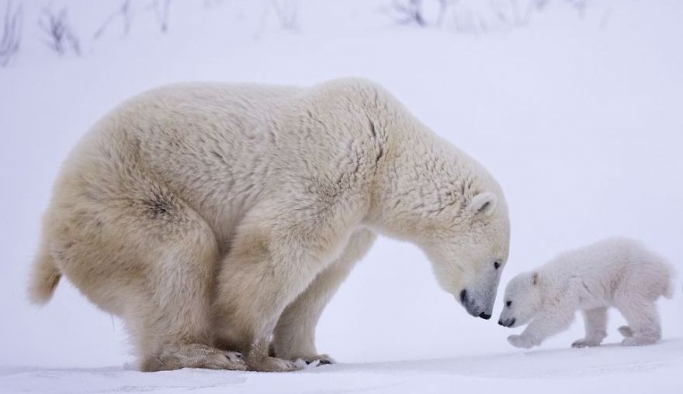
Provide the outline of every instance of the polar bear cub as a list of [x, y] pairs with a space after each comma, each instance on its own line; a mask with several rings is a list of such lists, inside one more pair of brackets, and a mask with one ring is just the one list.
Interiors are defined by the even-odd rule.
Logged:
[[625, 338], [621, 343], [628, 346], [653, 344], [661, 338], [661, 326], [655, 302], [662, 295], [671, 299], [673, 292], [673, 269], [660, 257], [647, 249], [639, 242], [625, 238], [611, 238], [560, 255], [533, 272], [522, 273], [513, 278], [506, 287], [503, 310], [498, 323], [506, 327], [517, 327], [529, 323], [521, 335], [513, 335], [507, 338], [514, 347], [527, 348], [540, 345], [545, 339], [568, 328], [574, 317], [576, 309], [583, 312], [586, 332], [585, 337], [574, 342], [571, 347], [586, 347], [599, 346], [607, 334], [607, 309], [614, 306], [623, 316], [629, 324], [618, 329]]

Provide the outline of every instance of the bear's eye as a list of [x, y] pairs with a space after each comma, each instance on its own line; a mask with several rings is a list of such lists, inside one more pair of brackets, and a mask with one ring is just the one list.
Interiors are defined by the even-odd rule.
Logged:
[[510, 307], [512, 303], [513, 302], [509, 300], [507, 301], [506, 302], [506, 306], [509, 307]]
[[501, 263], [497, 261], [495, 262], [494, 263], [494, 267], [497, 271], [500, 267]]

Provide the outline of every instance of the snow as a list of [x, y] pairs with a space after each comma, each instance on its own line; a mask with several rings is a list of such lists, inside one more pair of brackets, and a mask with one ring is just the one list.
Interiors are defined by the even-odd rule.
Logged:
[[[683, 275], [683, 198], [683, 109], [683, 3], [675, 0], [592, 0], [582, 15], [557, 0], [523, 26], [457, 31], [449, 18], [441, 29], [396, 26], [386, 14], [387, 0], [304, 0], [278, 3], [299, 4], [295, 26], [283, 28], [270, 1], [225, 0], [173, 2], [168, 33], [162, 34], [147, 1], [132, 1], [136, 11], [127, 37], [118, 18], [98, 40], [91, 37], [121, 1], [52, 0], [53, 9], [68, 4], [70, 20], [82, 41], [82, 55], [58, 57], [47, 49], [36, 23], [47, 0], [24, 2], [24, 40], [20, 54], [9, 67], [0, 69], [0, 244], [4, 260], [0, 269], [0, 393], [187, 391], [268, 393], [337, 392], [488, 392], [500, 389], [510, 392], [683, 392], [683, 300], [679, 290], [673, 300], [660, 300], [665, 341], [647, 348], [621, 348], [616, 329], [624, 320], [613, 311], [606, 346], [595, 349], [568, 349], [569, 344], [583, 334], [581, 321], [532, 352], [511, 348], [505, 337], [518, 331], [496, 326], [499, 302], [490, 321], [472, 318], [436, 285], [425, 257], [413, 246], [383, 238], [360, 263], [328, 307], [317, 329], [317, 347], [341, 363], [288, 374], [265, 374], [190, 370], [145, 374], [120, 367], [132, 360], [122, 322], [94, 308], [66, 281], [61, 283], [52, 302], [41, 310], [27, 304], [24, 291], [28, 268], [38, 240], [40, 219], [61, 161], [92, 123], [118, 103], [136, 93], [165, 83], [193, 80], [241, 81], [309, 85], [334, 77], [353, 75], [374, 79], [394, 93], [423, 122], [486, 165], [502, 184], [510, 207], [512, 226], [511, 256], [500, 286], [517, 273], [538, 266], [559, 252], [614, 235], [636, 237], [667, 258]], [[462, 6], [485, 13], [487, 8], [465, 0]]]
[[341, 364], [317, 367], [288, 374], [197, 370], [145, 373], [110, 367], [86, 369], [65, 369], [7, 368], [0, 371], [0, 384], [7, 392], [36, 393], [105, 393], [158, 392], [170, 393], [191, 391], [203, 393], [290, 393], [294, 394], [315, 393], [412, 393], [419, 392], [442, 393], [462, 392], [473, 393], [508, 392], [551, 392], [556, 394], [583, 392], [611, 392], [628, 393], [633, 392], [680, 393], [683, 388], [683, 380], [671, 378], [683, 367], [683, 340], [664, 342], [650, 347], [628, 348], [617, 346], [576, 350], [544, 350], [532, 352], [509, 352], [491, 356], [479, 356], [423, 361], [411, 361], [365, 364]]

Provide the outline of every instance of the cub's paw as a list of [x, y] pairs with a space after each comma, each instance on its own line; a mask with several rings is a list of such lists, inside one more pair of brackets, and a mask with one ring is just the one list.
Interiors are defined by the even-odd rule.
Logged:
[[572, 348], [576, 348], [595, 347], [600, 346], [600, 341], [588, 339], [580, 339], [575, 341], [574, 341], [571, 346]]
[[534, 344], [532, 340], [522, 335], [512, 335], [507, 338], [509, 343], [514, 346], [518, 348], [531, 349], [534, 345]]
[[622, 346], [644, 346], [651, 345], [657, 342], [660, 339], [656, 337], [637, 336], [635, 337], [627, 337], [622, 340]]

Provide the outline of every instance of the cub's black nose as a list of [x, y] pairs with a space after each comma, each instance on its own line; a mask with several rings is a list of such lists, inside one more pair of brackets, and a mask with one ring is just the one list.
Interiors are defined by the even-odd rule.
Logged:
[[467, 291], [468, 290], [464, 289], [460, 292], [460, 300], [462, 304], [466, 303], [468, 298]]
[[513, 318], [505, 321], [501, 320], [498, 321], [499, 326], [500, 325], [506, 327], [512, 327], [517, 319]]
[[483, 312], [477, 316], [483, 319], [487, 320], [491, 318], [491, 315], [484, 312]]

